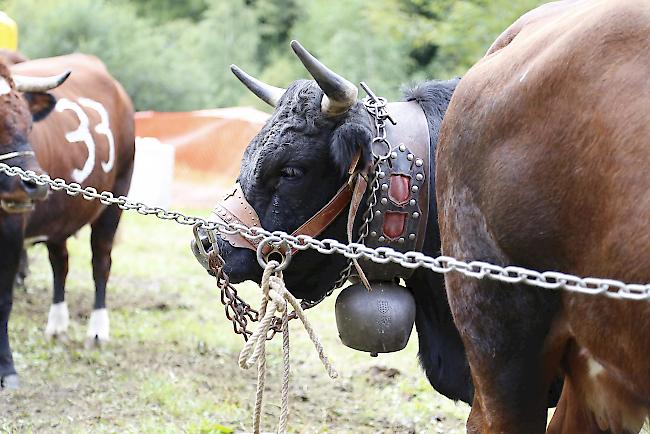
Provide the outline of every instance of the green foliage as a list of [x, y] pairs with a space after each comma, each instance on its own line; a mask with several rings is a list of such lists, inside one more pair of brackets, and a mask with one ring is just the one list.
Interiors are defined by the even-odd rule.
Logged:
[[[188, 110], [206, 107], [235, 104], [243, 91], [235, 86], [231, 78], [226, 76], [227, 64], [235, 60], [244, 63], [252, 62], [257, 45], [253, 12], [245, 8], [242, 0], [215, 3], [206, 11], [204, 19], [196, 25], [190, 25], [184, 20], [159, 23], [137, 15], [135, 8], [129, 5], [98, 0], [75, 0], [73, 8], [67, 0], [10, 0], [7, 6], [8, 13], [20, 24], [20, 49], [31, 58], [54, 56], [77, 51], [96, 55], [106, 63], [110, 71], [125, 87], [138, 109], [173, 110]], [[236, 31], [242, 24], [251, 30], [245, 32]]]
[[205, 0], [130, 0], [129, 3], [134, 4], [140, 16], [152, 17], [159, 21], [164, 22], [182, 18], [194, 21], [199, 21], [203, 13], [208, 9], [209, 1]]
[[235, 63], [273, 85], [285, 86], [295, 79], [306, 77], [306, 73], [287, 45], [290, 39], [297, 39], [330, 67], [353, 82], [366, 81], [377, 92], [392, 98], [398, 97], [400, 85], [432, 78], [444, 79], [462, 74], [483, 55], [494, 39], [522, 13], [539, 5], [541, 0], [353, 0], [334, 5], [329, 0], [187, 0], [0, 0], [8, 12], [20, 25], [20, 49], [31, 57], [43, 57], [79, 51], [97, 55], [124, 85], [139, 109], [170, 110], [185, 110], [241, 104], [261, 104], [238, 84], [228, 70], [228, 64]]
[[541, 2], [537, 0], [493, 0], [487, 1], [473, 0], [471, 1], [456, 1], [452, 3], [445, 9], [444, 20], [440, 22], [436, 29], [424, 34], [423, 38], [431, 41], [438, 46], [437, 55], [430, 65], [430, 71], [434, 74], [444, 74], [461, 75], [478, 59], [483, 56], [492, 43], [503, 30], [525, 12], [538, 6]]
[[260, 36], [257, 55], [259, 65], [263, 66], [267, 66], [272, 56], [283, 49], [286, 49], [286, 45], [289, 41], [290, 32], [295, 23], [303, 17], [302, 9], [297, 0], [251, 0], [250, 5], [255, 10], [257, 18], [257, 25]]
[[202, 21], [191, 30], [195, 35], [197, 62], [203, 63], [208, 97], [204, 102], [204, 106], [214, 105], [215, 100], [220, 106], [236, 105], [245, 90], [239, 85], [230, 72], [229, 65], [233, 63], [243, 65], [252, 73], [257, 73], [256, 52], [259, 41], [255, 11], [246, 7], [243, 0], [229, 0], [214, 3], [211, 8], [207, 10]]
[[[409, 79], [407, 72], [411, 60], [404, 55], [406, 49], [405, 40], [398, 34], [385, 31], [381, 23], [373, 19], [372, 11], [381, 7], [381, 2], [369, 3], [363, 0], [348, 0], [342, 11], [335, 11], [331, 4], [320, 0], [308, 0], [301, 3], [306, 12], [307, 18], [297, 23], [293, 29], [292, 36], [297, 39], [330, 67], [355, 83], [366, 81], [376, 92], [391, 97], [397, 97], [400, 85]], [[300, 76], [306, 75], [304, 70], [300, 69]]]

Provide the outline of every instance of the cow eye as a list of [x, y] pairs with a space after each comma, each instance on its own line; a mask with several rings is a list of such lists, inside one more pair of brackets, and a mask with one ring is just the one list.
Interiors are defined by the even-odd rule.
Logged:
[[295, 179], [300, 177], [303, 175], [303, 171], [301, 169], [294, 167], [286, 167], [281, 170], [280, 174], [281, 174], [282, 178], [291, 179]]

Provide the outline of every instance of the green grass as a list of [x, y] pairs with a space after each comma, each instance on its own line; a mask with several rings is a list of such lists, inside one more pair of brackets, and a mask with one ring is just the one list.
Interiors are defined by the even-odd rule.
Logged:
[[[94, 293], [90, 265], [89, 233], [86, 229], [69, 241], [71, 262], [66, 295], [71, 314], [70, 343], [46, 343], [43, 333], [51, 296], [51, 274], [45, 248], [39, 245], [30, 250], [31, 270], [25, 290], [17, 288], [10, 326], [11, 343], [23, 386], [19, 391], [0, 391], [0, 431], [23, 433], [63, 432], [78, 433], [222, 433], [251, 431], [256, 372], [240, 370], [236, 361], [243, 342], [224, 317], [214, 280], [196, 263], [188, 248], [192, 233], [191, 228], [125, 212], [113, 255], [113, 267], [108, 293], [112, 339], [107, 348], [84, 350], [83, 341]], [[416, 335], [405, 350], [374, 359], [343, 346], [338, 340], [333, 311], [334, 296], [308, 313], [342, 378], [335, 381], [329, 380], [304, 332], [295, 321], [291, 326], [292, 366], [289, 427], [292, 432], [403, 432], [462, 433], [469, 407], [449, 401], [431, 389], [416, 361]], [[281, 368], [280, 339], [268, 344], [268, 375], [263, 430], [275, 431], [279, 409], [279, 383]], [[259, 306], [260, 292], [255, 284], [240, 285], [241, 295], [254, 306]], [[386, 368], [396, 368], [400, 374], [393, 378], [383, 374]]]

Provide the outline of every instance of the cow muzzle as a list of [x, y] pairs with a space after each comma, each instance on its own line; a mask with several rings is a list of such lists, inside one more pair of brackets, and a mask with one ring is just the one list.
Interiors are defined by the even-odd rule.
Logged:
[[[236, 184], [233, 190], [226, 195], [222, 201], [218, 202], [209, 220], [227, 224], [232, 223], [236, 223], [248, 227], [260, 227], [259, 218], [255, 211], [245, 198], [239, 184]], [[193, 253], [200, 264], [211, 274], [214, 274], [209, 263], [209, 255], [220, 255], [219, 242], [214, 231], [208, 231], [200, 226], [194, 226], [194, 239], [191, 243], [191, 248]], [[250, 240], [237, 233], [219, 231], [218, 236], [222, 241], [227, 243], [236, 248], [245, 248], [256, 251], [259, 243], [254, 240]]]
[[[6, 192], [0, 192], [0, 208], [6, 212], [11, 213], [25, 213], [33, 210], [35, 206], [35, 202], [44, 200], [48, 197], [49, 189], [47, 185], [41, 185], [32, 180], [25, 180], [21, 178], [14, 178]], [[19, 151], [17, 152], [12, 152], [0, 155], [0, 161], [21, 157], [35, 157], [34, 151]], [[40, 174], [44, 174], [37, 164], [31, 164], [38, 167], [30, 167], [29, 170]]]
[[20, 180], [17, 190], [7, 195], [0, 195], [0, 206], [5, 212], [12, 213], [23, 213], [32, 211], [35, 207], [35, 202], [44, 200], [47, 197], [49, 190], [47, 186], [37, 184], [37, 182]]
[[[255, 252], [259, 265], [263, 268], [270, 259], [277, 259], [280, 265], [277, 269], [279, 271], [287, 267], [292, 254], [291, 249], [278, 237], [271, 237], [267, 239], [260, 239], [263, 237], [246, 237], [236, 230], [207, 230], [198, 224], [194, 229], [194, 239], [191, 243], [191, 249], [197, 260], [210, 274], [215, 274], [214, 265], [210, 263], [211, 258], [221, 255], [219, 243], [225, 248], [226, 252], [230, 249], [243, 249]], [[222, 223], [224, 227], [230, 224], [235, 224], [246, 228], [261, 227], [260, 220], [255, 210], [245, 198], [241, 186], [237, 183], [231, 191], [217, 204], [208, 220], [212, 222]]]

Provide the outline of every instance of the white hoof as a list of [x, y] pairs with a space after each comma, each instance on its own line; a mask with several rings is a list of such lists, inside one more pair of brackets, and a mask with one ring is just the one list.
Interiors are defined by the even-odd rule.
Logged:
[[63, 338], [67, 337], [67, 331], [69, 324], [69, 311], [66, 302], [62, 302], [51, 305], [48, 317], [47, 325], [45, 331], [45, 335], [47, 339], [58, 338]]
[[0, 389], [15, 390], [20, 388], [20, 383], [19, 378], [17, 374], [12, 374], [7, 376], [3, 377], [0, 378]]
[[110, 329], [108, 312], [106, 308], [98, 309], [92, 311], [89, 321], [86, 342], [86, 346], [101, 345], [109, 341], [109, 335]]

